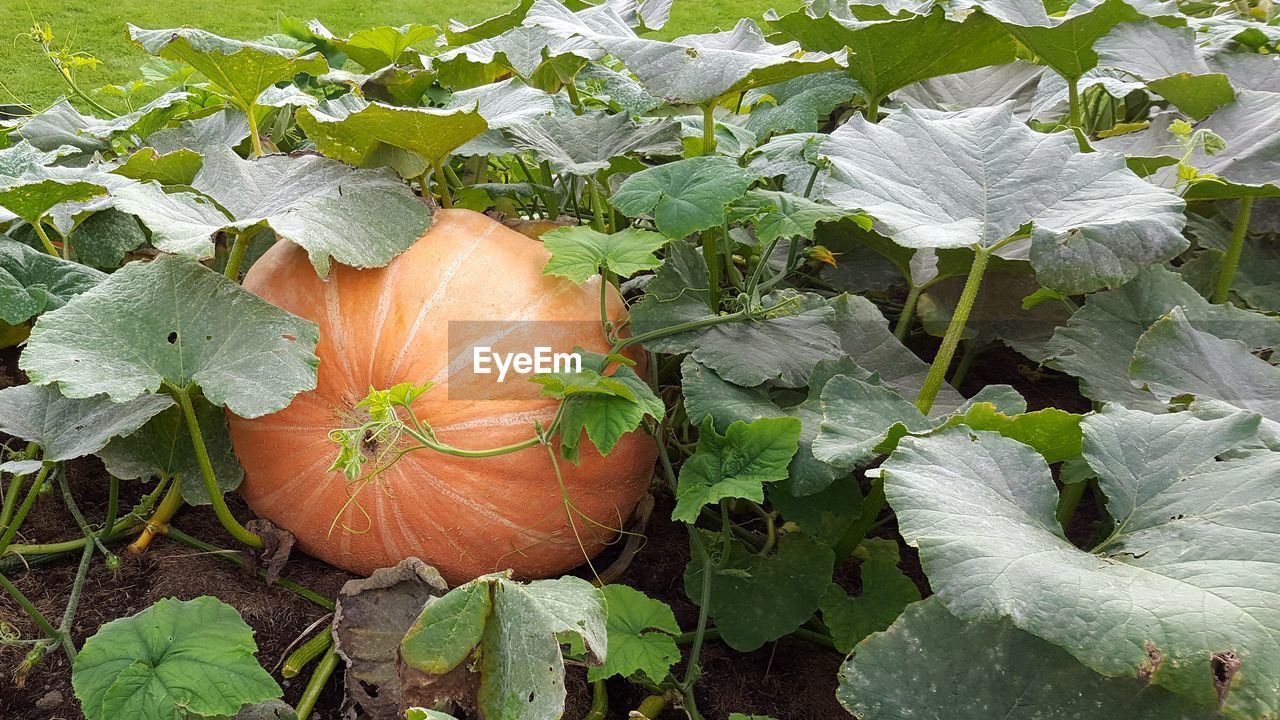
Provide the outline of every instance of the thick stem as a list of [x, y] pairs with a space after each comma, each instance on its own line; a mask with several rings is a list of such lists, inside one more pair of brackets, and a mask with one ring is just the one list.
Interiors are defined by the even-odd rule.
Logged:
[[71, 637], [71, 633], [75, 614], [83, 591], [83, 587], [89, 570], [93, 555], [93, 548], [92, 544], [86, 544], [83, 551], [59, 628], [59, 635], [66, 640], [64, 646], [67, 650], [69, 658], [74, 660], [76, 652]]
[[604, 216], [604, 208], [599, 187], [599, 182], [596, 176], [589, 176], [588, 182], [593, 213], [593, 228], [598, 232], [606, 232]]
[[713, 115], [715, 104], [713, 102], [702, 106], [703, 112], [703, 140], [702, 155], [711, 155], [715, 152], [716, 142], [714, 133], [715, 127], [715, 121]]
[[642, 334], [620, 339], [611, 348], [611, 354], [615, 354], [624, 348], [633, 344], [642, 343], [658, 338], [698, 329], [747, 319], [750, 315], [745, 311], [739, 311], [729, 314], [711, 316], [665, 328], [661, 328]]
[[1253, 197], [1245, 197], [1240, 199], [1240, 204], [1236, 217], [1230, 242], [1210, 300], [1216, 304], [1226, 303], [1229, 298], [1235, 275], [1242, 253], [1250, 219]]
[[1065, 532], [1077, 509], [1088, 484], [1087, 480], [1064, 485], [1060, 494], [1056, 512], [1056, 518]]
[[112, 475], [109, 480], [109, 490], [107, 514], [101, 533], [102, 536], [111, 536], [114, 532], [119, 510], [119, 478]]
[[912, 283], [894, 330], [895, 337], [900, 341], [905, 340], [914, 317], [919, 298], [923, 291], [923, 287]]
[[285, 679], [297, 676], [310, 663], [329, 649], [334, 644], [331, 629], [327, 624], [320, 633], [311, 638], [289, 655], [283, 664], [281, 674]]
[[45, 461], [18, 509], [2, 535], [0, 535], [0, 555], [1, 557], [12, 541], [33, 505], [51, 470], [56, 467], [56, 463]]
[[437, 159], [432, 162], [434, 180], [438, 197], [442, 208], [452, 208], [452, 200], [443, 171], [443, 165], [442, 161]]
[[32, 228], [40, 240], [46, 252], [55, 257], [62, 257], [57, 248], [53, 243], [44, 229], [42, 221], [38, 220], [32, 224]]
[[918, 395], [915, 404], [920, 411], [927, 415], [932, 408], [938, 392], [944, 382], [956, 349], [964, 332], [966, 324], [975, 302], [992, 249], [975, 248], [975, 256], [965, 284], [940, 346], [931, 366], [925, 382]]
[[266, 154], [263, 147], [258, 127], [258, 122], [254, 112], [254, 108], [251, 104], [245, 111], [249, 127], [249, 131], [253, 157], [262, 157]]
[[[55, 555], [82, 549], [89, 543], [88, 538], [82, 537], [76, 539], [49, 543], [27, 544], [11, 544], [5, 550], [4, 556], [20, 555], [28, 558], [36, 556]], [[113, 543], [122, 541], [126, 536], [139, 527], [140, 523], [134, 521], [125, 523], [117, 523], [117, 532], [108, 537], [105, 533], [98, 534], [103, 543]]]
[[865, 119], [873, 123], [878, 122], [879, 116], [879, 111], [882, 98], [878, 96], [867, 98], [867, 104], [864, 110], [864, 115]]
[[[23, 481], [26, 475], [14, 474], [10, 479], [10, 484], [7, 486], [2, 506], [0, 506], [0, 528], [7, 528], [17, 503], [17, 498], [23, 486]], [[31, 457], [37, 447], [36, 443], [28, 443], [25, 454], [26, 457]]]
[[1070, 128], [1080, 128], [1082, 124], [1082, 114], [1080, 97], [1078, 79], [1067, 79], [1068, 90], [1069, 108], [1067, 123]]
[[695, 634], [682, 684], [687, 693], [692, 694], [692, 686], [698, 672], [701, 649], [706, 636], [711, 591], [712, 575], [715, 569], [699, 530], [695, 527], [689, 527], [690, 537], [701, 563], [703, 575], [699, 598], [699, 611]]
[[603, 680], [598, 680], [592, 683], [592, 703], [588, 712], [583, 716], [583, 720], [606, 720], [608, 712], [608, 694]]
[[574, 112], [577, 116], [583, 113], [582, 105], [575, 81], [571, 81], [563, 84], [567, 91], [568, 97]]
[[240, 269], [242, 265], [248, 247], [249, 235], [248, 231], [238, 231], [234, 233], [234, 239], [228, 257], [224, 275], [235, 282], [239, 282]]
[[720, 300], [720, 259], [715, 230], [705, 230], [702, 235], [702, 249], [704, 260], [708, 266], [709, 280], [709, 290], [708, 305], [713, 313], [718, 313]]
[[189, 388], [174, 388], [171, 391], [172, 396], [177, 400], [182, 409], [198, 462], [200, 466], [207, 492], [215, 513], [224, 528], [237, 540], [254, 549], [261, 549], [266, 546], [261, 537], [247, 530], [236, 520], [227, 506], [208, 453], [190, 395]]
[[548, 206], [548, 219], [553, 220], [559, 219], [560, 213], [559, 199], [554, 191], [555, 185], [553, 178], [553, 173], [549, 162], [543, 161], [540, 165], [540, 169], [542, 178], [551, 189], [547, 193], [545, 199]]
[[131, 554], [139, 554], [145, 551], [157, 535], [167, 534], [168, 524], [183, 504], [179, 482], [175, 480], [152, 515], [147, 521], [143, 531], [135, 541], [129, 545], [128, 550]]
[[632, 717], [639, 716], [636, 720], [655, 720], [662, 711], [666, 708], [667, 700], [665, 696], [660, 694], [648, 695], [633, 714]]
[[296, 706], [296, 713], [298, 718], [309, 718], [325, 685], [338, 665], [339, 660], [335, 648], [331, 646], [324, 654], [314, 670], [303, 693]]
[[862, 509], [859, 519], [839, 541], [836, 549], [842, 559], [853, 552], [862, 542], [875, 524], [884, 506], [886, 499], [882, 478], [872, 479], [869, 495], [862, 501]]

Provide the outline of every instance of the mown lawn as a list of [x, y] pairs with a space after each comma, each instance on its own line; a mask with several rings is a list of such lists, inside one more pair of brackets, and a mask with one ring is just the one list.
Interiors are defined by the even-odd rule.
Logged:
[[[146, 54], [128, 44], [124, 36], [125, 22], [152, 28], [191, 25], [234, 38], [251, 39], [278, 31], [278, 18], [286, 14], [306, 19], [317, 18], [336, 33], [347, 33], [362, 27], [413, 22], [444, 24], [450, 16], [470, 23], [503, 12], [514, 4], [513, 0], [470, 0], [464, 3], [438, 0], [87, 0], [0, 0], [0, 58], [0, 104], [22, 102], [41, 109], [66, 92], [60, 79], [34, 43], [22, 36], [35, 21], [52, 23], [57, 45], [89, 53], [102, 60], [100, 67], [83, 73], [81, 84], [85, 89], [133, 79]], [[767, 8], [790, 9], [799, 5], [798, 0], [676, 0], [670, 24], [657, 36], [669, 38], [683, 34], [731, 27], [741, 17], [759, 18]], [[116, 108], [119, 104], [107, 97], [102, 103]]]

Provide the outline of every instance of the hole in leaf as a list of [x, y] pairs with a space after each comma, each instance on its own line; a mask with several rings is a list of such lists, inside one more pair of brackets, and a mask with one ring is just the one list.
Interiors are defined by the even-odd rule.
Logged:
[[1230, 650], [1213, 653], [1211, 657], [1211, 668], [1213, 676], [1213, 685], [1218, 697], [1218, 706], [1220, 710], [1224, 706], [1233, 679], [1240, 669], [1242, 662], [1236, 653]]
[[281, 337], [286, 340], [292, 342], [297, 340], [296, 336], [289, 334], [285, 334], [281, 336]]
[[167, 337], [167, 342], [170, 344], [176, 344], [178, 337], [177, 331], [173, 332], [170, 332]]
[[213, 336], [209, 335], [206, 336], [206, 341], [211, 341], [213, 338]]

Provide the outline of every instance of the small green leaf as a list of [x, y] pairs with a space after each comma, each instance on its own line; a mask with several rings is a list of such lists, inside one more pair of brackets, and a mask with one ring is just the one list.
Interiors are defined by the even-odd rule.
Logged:
[[557, 228], [545, 234], [541, 238], [551, 256], [543, 270], [544, 274], [562, 276], [578, 282], [584, 282], [604, 269], [621, 278], [626, 278], [638, 272], [658, 267], [661, 261], [653, 254], [668, 242], [668, 238], [660, 234], [629, 227], [613, 234], [604, 234], [586, 226]]
[[[711, 568], [711, 598], [708, 611], [726, 644], [742, 653], [752, 651], [795, 630], [812, 617], [831, 582], [834, 558], [831, 548], [801, 534], [787, 534], [779, 540], [776, 553], [767, 557], [761, 556], [735, 539], [728, 544], [728, 557], [720, 559], [720, 566]], [[691, 598], [700, 598], [704, 570], [695, 553], [684, 574], [685, 594]], [[717, 553], [722, 541], [719, 534], [693, 529], [702, 534], [704, 546]]]
[[590, 392], [576, 393], [566, 397], [561, 414], [560, 440], [562, 455], [576, 463], [583, 431], [602, 455], [608, 455], [622, 436], [638, 428], [646, 415], [660, 421], [665, 416], [665, 406], [649, 386], [630, 368], [620, 367], [607, 379], [624, 387], [632, 397], [620, 392]]
[[427, 675], [442, 675], [459, 667], [475, 652], [480, 643], [492, 610], [492, 602], [489, 583], [476, 581], [459, 587], [429, 602], [417, 620], [406, 633], [400, 647], [404, 663]]
[[83, 264], [99, 268], [112, 269], [118, 268], [127, 254], [143, 246], [148, 238], [135, 218], [114, 208], [108, 208], [94, 213], [79, 223], [68, 237], [76, 259]]
[[280, 697], [281, 691], [269, 674], [258, 665], [252, 631], [235, 609], [207, 595], [188, 601], [165, 598], [135, 615], [106, 623], [86, 642], [72, 665], [72, 685], [88, 720], [109, 720], [127, 717], [184, 720], [193, 714], [203, 717], [235, 715], [243, 705]]
[[789, 462], [796, 453], [801, 430], [801, 422], [794, 418], [763, 418], [750, 423], [739, 421], [730, 424], [724, 436], [718, 435], [709, 417], [700, 427], [696, 452], [685, 462], [680, 471], [676, 506], [672, 513], [673, 519], [692, 524], [696, 521], [702, 506], [727, 498], [743, 498], [759, 502], [764, 500], [763, 484], [786, 479]]
[[850, 217], [865, 230], [871, 230], [871, 219], [865, 215], [814, 201], [791, 193], [759, 189], [752, 189], [742, 199], [733, 203], [731, 207], [734, 220], [750, 219], [755, 227], [757, 239], [764, 244], [776, 239], [798, 237], [813, 239], [818, 223], [833, 222]]
[[658, 230], [673, 238], [683, 238], [695, 232], [719, 226], [724, 222], [728, 204], [741, 197], [756, 179], [755, 175], [741, 168], [731, 158], [716, 156], [701, 156], [646, 169], [626, 179], [611, 198], [611, 205], [630, 218], [652, 213]]
[[[104, 392], [117, 402], [129, 401], [145, 393], [159, 391], [164, 383], [181, 389], [197, 382], [209, 400], [247, 418], [282, 410], [298, 392], [315, 388], [317, 326], [268, 304], [231, 281], [185, 257], [167, 255], [148, 263], [132, 262], [57, 311], [45, 314], [36, 324], [20, 363], [35, 385], [56, 384], [67, 397], [87, 397]], [[269, 374], [261, 371], [266, 363], [273, 369]]]
[[588, 669], [588, 681], [595, 681], [615, 676], [628, 677], [641, 673], [650, 680], [661, 682], [681, 656], [674, 637], [681, 632], [670, 606], [625, 585], [609, 584], [602, 587], [608, 613], [606, 624], [608, 639], [608, 650], [604, 665]]

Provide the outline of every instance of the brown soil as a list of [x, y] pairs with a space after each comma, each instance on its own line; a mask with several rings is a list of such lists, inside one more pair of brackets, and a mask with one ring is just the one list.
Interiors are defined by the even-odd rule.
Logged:
[[[123, 567], [115, 577], [97, 559], [88, 577], [73, 628], [77, 647], [107, 621], [136, 613], [160, 598], [212, 595], [236, 607], [256, 632], [260, 663], [275, 670], [294, 640], [327, 612], [292, 593], [245, 575], [235, 564], [163, 538], [140, 558], [121, 552]], [[737, 653], [718, 642], [707, 642], [702, 656], [703, 672], [696, 689], [699, 708], [708, 720], [725, 720], [730, 712], [767, 715], [779, 720], [836, 720], [850, 717], [834, 698], [840, 654], [793, 638], [784, 638], [752, 653]], [[77, 720], [83, 717], [71, 688], [69, 664], [60, 652], [52, 652], [17, 686], [14, 677], [28, 645], [0, 645], [0, 718], [7, 720]], [[690, 554], [685, 529], [669, 520], [670, 498], [660, 498], [645, 544], [620, 580], [670, 604], [684, 630], [696, 626], [697, 608], [684, 594], [682, 575]], [[1049, 371], [1036, 372], [1035, 364], [1012, 352], [996, 346], [975, 361], [961, 389], [968, 395], [988, 383], [1011, 383], [1027, 397], [1032, 409], [1052, 405], [1081, 413], [1090, 407], [1077, 393], [1074, 379]], [[10, 570], [6, 573], [55, 625], [69, 592], [78, 553], [38, 568]], [[59, 541], [79, 534], [55, 493], [40, 498], [23, 527], [21, 542]], [[95, 459], [71, 462], [67, 474], [80, 507], [93, 522], [105, 515], [106, 473]], [[299, 553], [290, 562], [283, 575], [331, 598], [351, 575]], [[208, 508], [186, 508], [174, 524], [187, 533], [227, 549], [235, 545]], [[568, 700], [564, 717], [572, 720], [584, 716], [592, 698], [583, 668], [570, 668], [567, 677]], [[625, 718], [647, 695], [642, 689], [616, 678], [607, 682], [612, 718]], [[0, 592], [0, 628], [7, 622], [25, 639], [40, 637], [37, 629], [9, 597]], [[340, 675], [334, 674], [312, 718], [340, 720]], [[1102, 517], [1087, 494], [1072, 529], [1083, 537]], [[926, 594], [929, 590], [914, 549], [902, 547], [902, 567]], [[0, 352], [0, 388], [22, 380], [12, 351]], [[287, 702], [296, 702], [307, 680], [305, 675], [282, 682]], [[136, 484], [124, 483], [121, 506], [130, 507], [142, 490]], [[842, 567], [836, 580], [856, 592], [856, 574]], [[238, 498], [230, 498], [232, 511], [243, 520], [252, 515]], [[875, 530], [876, 536], [897, 537], [891, 520]], [[678, 709], [668, 708], [663, 720], [684, 717]], [[597, 562], [598, 569], [609, 565], [612, 549]]]

